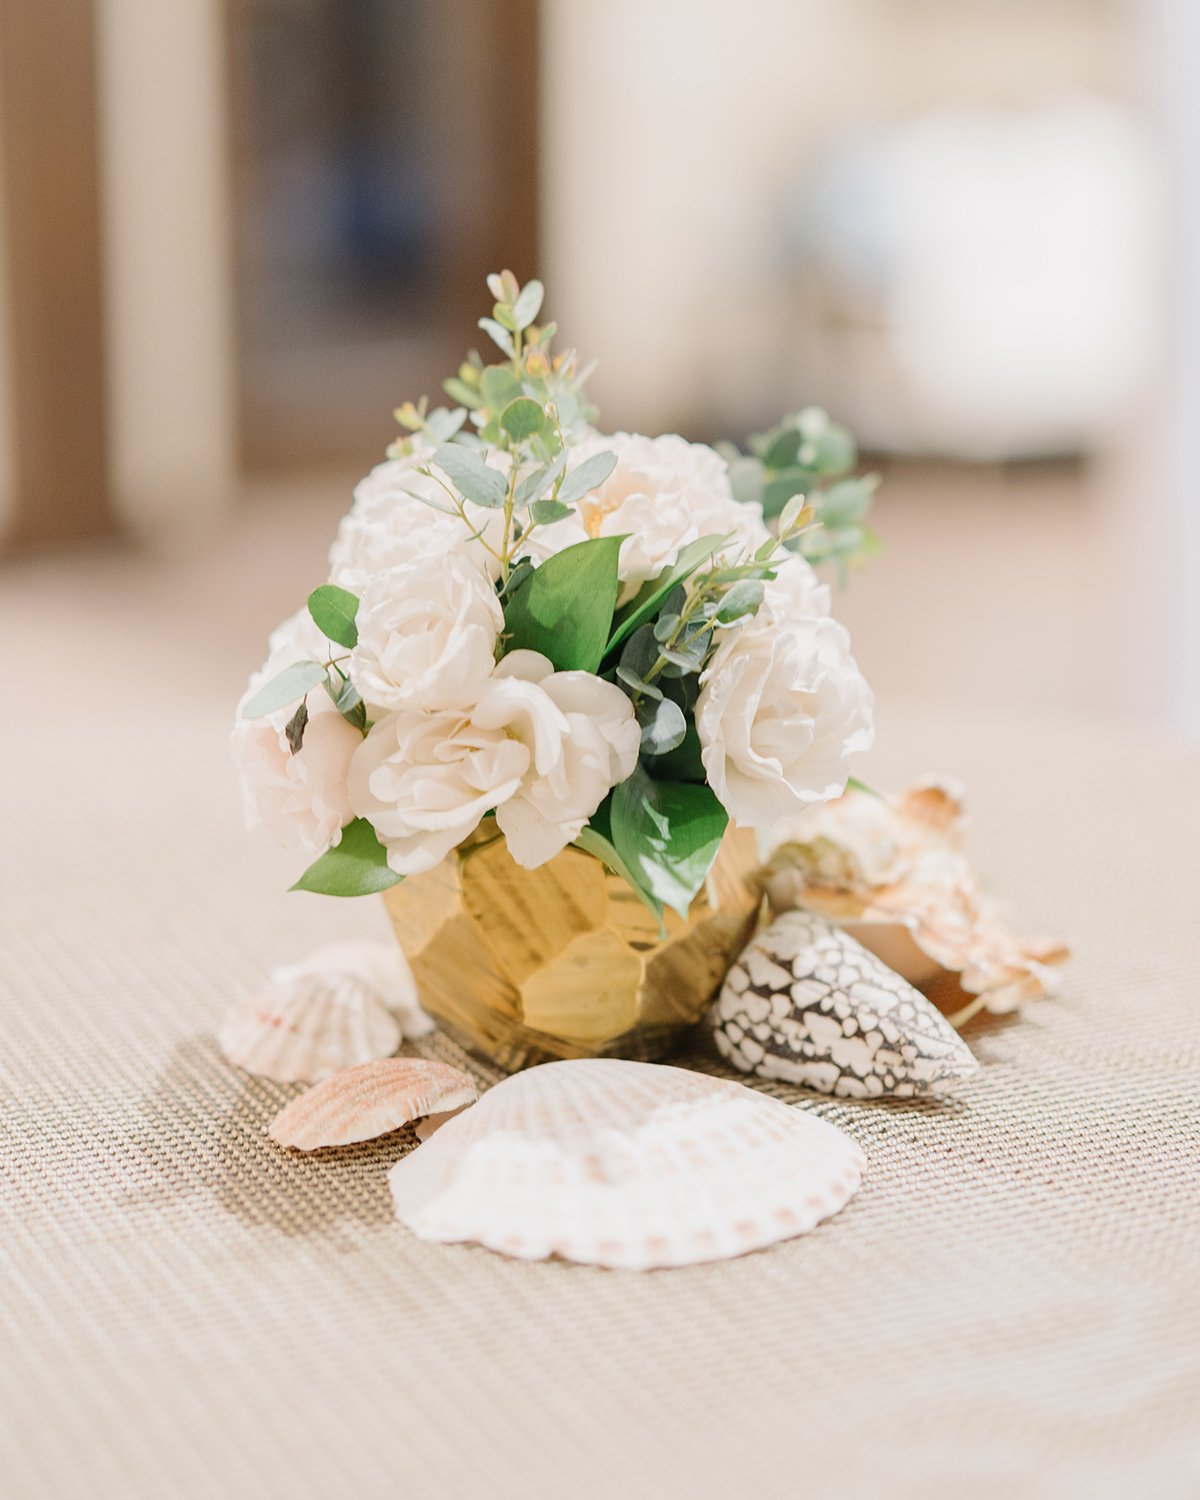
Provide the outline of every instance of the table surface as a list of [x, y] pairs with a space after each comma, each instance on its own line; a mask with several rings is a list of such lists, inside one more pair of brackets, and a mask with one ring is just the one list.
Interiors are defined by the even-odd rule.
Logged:
[[219, 718], [182, 692], [152, 701], [134, 690], [74, 724], [33, 714], [4, 727], [0, 877], [0, 1494], [17, 1497], [518, 1496], [522, 1497], [892, 1495], [1193, 1497], [1200, 1494], [1200, 920], [1200, 756], [1114, 732], [881, 710], [881, 751], [865, 770], [886, 785], [928, 770], [954, 770], [972, 791], [974, 855], [1024, 927], [1067, 937], [1077, 950], [1061, 998], [968, 1031], [982, 1073], [946, 1105], [833, 1103], [778, 1086], [772, 1091], [838, 1124], [861, 1141], [870, 1163], [860, 1196], [811, 1235], [723, 1264], [640, 1275], [506, 1260], [477, 1247], [420, 1244], [391, 1218], [385, 1174], [404, 1146], [397, 1137], [310, 1161], [274, 1149], [264, 1129], [291, 1089], [252, 1079], [224, 1064], [212, 1039], [220, 1014], [271, 965], [328, 937], [380, 930], [378, 908], [285, 893], [290, 862], [241, 833]]

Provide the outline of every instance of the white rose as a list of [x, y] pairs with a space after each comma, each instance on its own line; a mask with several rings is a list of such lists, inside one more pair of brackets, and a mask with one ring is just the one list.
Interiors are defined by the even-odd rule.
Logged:
[[503, 613], [491, 580], [468, 558], [452, 552], [436, 559], [419, 559], [371, 577], [362, 590], [357, 618], [358, 641], [351, 654], [349, 674], [363, 699], [374, 708], [389, 710], [412, 708], [435, 710], [467, 708], [477, 699], [494, 667], [496, 642], [503, 625]]
[[610, 789], [634, 769], [640, 736], [629, 701], [620, 690], [584, 672], [555, 673], [550, 662], [535, 652], [519, 651], [504, 659], [473, 707], [464, 713], [400, 710], [377, 723], [356, 753], [349, 777], [353, 811], [369, 819], [388, 850], [388, 862], [398, 874], [413, 874], [433, 868], [493, 810], [515, 861], [531, 869], [545, 862], [574, 839]]
[[577, 515], [534, 532], [529, 547], [530, 555], [540, 559], [588, 537], [628, 535], [620, 554], [619, 576], [624, 586], [622, 602], [632, 596], [640, 585], [674, 563], [681, 549], [704, 535], [733, 533], [727, 551], [755, 550], [769, 537], [758, 504], [743, 504], [733, 498], [725, 462], [713, 449], [670, 434], [652, 438], [636, 434], [593, 435], [571, 450], [568, 468], [573, 468], [591, 455], [608, 450], [616, 453], [618, 462], [606, 482], [579, 502]]
[[702, 675], [695, 716], [708, 781], [736, 824], [759, 828], [842, 793], [848, 776], [847, 756], [870, 747], [873, 737], [873, 699], [850, 653], [849, 633], [826, 614], [826, 592], [802, 571], [787, 564], [753, 620], [727, 632]]
[[247, 825], [265, 825], [283, 846], [319, 855], [340, 839], [340, 830], [351, 818], [347, 780], [350, 760], [363, 738], [337, 711], [321, 686], [308, 694], [308, 718], [301, 749], [293, 755], [284, 732], [300, 700], [260, 719], [243, 719], [242, 707], [259, 688], [288, 666], [302, 660], [324, 659], [329, 646], [305, 610], [285, 622], [270, 636], [271, 653], [263, 668], [253, 676], [240, 704], [231, 742], [232, 756], [239, 771]]
[[577, 836], [613, 786], [627, 779], [637, 763], [641, 735], [629, 700], [621, 690], [586, 671], [555, 672], [549, 660], [533, 651], [513, 651], [499, 663], [491, 697], [475, 711], [476, 722], [498, 722], [530, 748], [532, 761], [519, 790], [496, 811], [497, 822], [517, 863], [533, 869], [549, 860]]
[[464, 502], [467, 521], [445, 510], [450, 500], [440, 483], [416, 470], [430, 459], [433, 450], [421, 450], [409, 457], [390, 460], [375, 467], [356, 487], [351, 510], [341, 522], [329, 556], [330, 581], [358, 594], [374, 574], [414, 560], [455, 552], [466, 555], [494, 579], [499, 571], [498, 551], [503, 525], [502, 513]]

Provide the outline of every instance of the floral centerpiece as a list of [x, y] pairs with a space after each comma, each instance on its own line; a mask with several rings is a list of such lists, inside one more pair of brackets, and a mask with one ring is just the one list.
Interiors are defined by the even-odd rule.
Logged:
[[240, 702], [232, 744], [250, 817], [310, 860], [295, 888], [339, 897], [385, 892], [428, 1008], [507, 1063], [593, 1051], [655, 1051], [674, 1028], [698, 1017], [753, 923], [759, 899], [746, 855], [722, 868], [736, 842], [845, 791], [851, 755], [871, 744], [872, 700], [815, 566], [845, 567], [874, 544], [863, 523], [874, 481], [852, 476], [857, 454], [847, 432], [811, 407], [752, 441], [748, 455], [664, 436], [598, 432], [575, 354], [554, 351], [555, 325], [538, 324], [544, 289], [505, 272], [487, 278], [495, 307], [480, 323], [503, 357], [490, 364], [474, 353], [444, 385], [454, 407], [405, 404], [395, 414], [404, 433], [360, 486], [330, 551], [329, 576], [271, 637], [269, 657]]

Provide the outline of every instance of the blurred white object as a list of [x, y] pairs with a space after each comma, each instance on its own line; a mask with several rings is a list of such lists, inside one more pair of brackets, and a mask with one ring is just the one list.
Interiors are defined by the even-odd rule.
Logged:
[[1115, 104], [1084, 100], [1021, 113], [944, 112], [858, 140], [835, 151], [800, 207], [795, 227], [814, 263], [820, 315], [829, 321], [818, 341], [824, 378], [836, 390], [838, 410], [869, 446], [939, 452], [977, 458], [1019, 457], [1090, 449], [1147, 380], [1157, 349], [1162, 277], [1162, 186], [1149, 132], [1133, 112]]

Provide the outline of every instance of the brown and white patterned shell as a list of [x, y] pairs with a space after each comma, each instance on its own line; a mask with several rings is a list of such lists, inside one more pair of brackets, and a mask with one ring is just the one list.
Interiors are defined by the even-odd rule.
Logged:
[[844, 1097], [914, 1097], [934, 1094], [976, 1072], [978, 1062], [934, 1005], [847, 934], [808, 912], [794, 911], [780, 917], [754, 939], [730, 971], [712, 1013], [716, 1043], [723, 1056], [741, 1070]]
[[889, 800], [855, 788], [836, 800], [808, 810], [784, 827], [768, 864], [767, 887], [773, 912], [802, 907], [847, 928], [913, 983], [926, 983], [942, 970], [955, 975], [961, 991], [974, 999], [951, 1018], [958, 1025], [981, 1008], [1001, 1014], [1057, 989], [1057, 968], [1070, 956], [1065, 945], [1048, 939], [1021, 939], [1002, 921], [995, 903], [984, 894], [963, 851], [963, 805], [961, 789], [953, 782], [930, 779]]
[[290, 1102], [273, 1121], [269, 1133], [280, 1145], [306, 1151], [332, 1147], [377, 1138], [421, 1117], [458, 1110], [474, 1101], [478, 1092], [470, 1076], [446, 1064], [422, 1059], [387, 1057], [336, 1072]]

